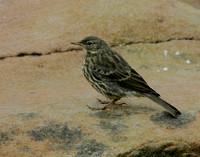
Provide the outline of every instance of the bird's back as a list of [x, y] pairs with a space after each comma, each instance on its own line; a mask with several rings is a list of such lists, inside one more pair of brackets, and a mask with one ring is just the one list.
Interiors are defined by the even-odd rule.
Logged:
[[[104, 95], [116, 92], [121, 97], [126, 95], [130, 95], [132, 93], [137, 93], [133, 95], [140, 95], [140, 93], [150, 93], [159, 96], [159, 94], [151, 88], [150, 88], [146, 82], [135, 70], [131, 68], [127, 62], [116, 52], [111, 49], [110, 48], [109, 52], [100, 53], [97, 55], [93, 55], [87, 54], [84, 58], [82, 68], [84, 75], [89, 82], [90, 82], [92, 86]], [[117, 95], [116, 93], [115, 96]]]

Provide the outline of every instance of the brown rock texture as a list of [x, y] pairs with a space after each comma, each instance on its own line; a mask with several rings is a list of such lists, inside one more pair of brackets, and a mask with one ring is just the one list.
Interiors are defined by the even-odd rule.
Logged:
[[135, 42], [156, 42], [174, 39], [199, 39], [200, 33], [200, 21], [199, 19], [200, 13], [199, 9], [192, 7], [192, 6], [182, 2], [173, 0], [147, 0], [133, 1], [129, 0], [123, 1], [117, 1], [113, 0], [107, 1], [91, 1], [93, 0], [80, 1], [64, 0], [66, 1], [48, 0], [20, 0], [16, 1], [10, 0], [0, 0], [0, 15], [1, 19], [0, 24], [0, 49], [0, 57], [11, 56], [26, 53], [26, 54], [39, 53], [45, 54], [53, 52], [70, 50], [72, 48], [69, 42], [78, 40], [89, 35], [95, 35], [104, 38], [111, 44], [115, 44]]
[[[0, 31], [0, 60], [0, 157], [45, 156], [52, 157], [88, 157], [111, 156], [126, 157], [131, 156], [135, 157], [146, 156], [200, 156], [200, 95], [199, 91], [200, 83], [200, 18], [199, 1], [173, 0], [109, 1], [74, 1], [20, 0], [16, 1], [6, 0], [0, 0]], [[89, 85], [82, 74], [81, 69], [82, 59], [85, 53], [77, 47], [69, 45], [71, 41], [77, 41], [88, 35], [96, 35], [106, 40], [118, 52], [125, 58], [132, 67], [142, 75], [151, 87], [161, 94], [161, 97], [177, 107], [183, 114], [177, 119], [172, 117], [160, 107], [150, 100], [143, 98], [125, 98], [120, 102], [127, 102], [128, 106], [111, 106], [110, 109], [114, 112], [92, 111], [85, 105], [98, 105], [97, 98], [105, 99]]]

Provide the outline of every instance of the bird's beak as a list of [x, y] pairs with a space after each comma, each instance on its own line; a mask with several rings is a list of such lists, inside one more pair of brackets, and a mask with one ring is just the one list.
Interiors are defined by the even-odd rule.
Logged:
[[71, 44], [75, 45], [79, 45], [82, 46], [81, 42], [71, 42]]

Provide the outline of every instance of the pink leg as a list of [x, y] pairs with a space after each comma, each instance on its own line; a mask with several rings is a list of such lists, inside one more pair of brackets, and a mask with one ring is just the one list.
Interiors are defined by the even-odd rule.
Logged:
[[[122, 105], [125, 104], [125, 105], [128, 105], [126, 103], [116, 103], [116, 101], [113, 100], [113, 101], [104, 101], [104, 100], [97, 99], [98, 102], [100, 102], [101, 104], [110, 104], [110, 103], [114, 105]], [[112, 103], [111, 103], [112, 102]]]
[[110, 105], [115, 104], [115, 100], [114, 100], [112, 101], [108, 103], [106, 103], [108, 104], [102, 107], [92, 107], [88, 105], [87, 104], [88, 108], [89, 108], [93, 110], [104, 110], [111, 111], [106, 108]]
[[110, 102], [111, 101], [106, 101], [99, 99], [96, 100], [102, 104], [109, 104]]
[[121, 105], [125, 104], [128, 105], [125, 103], [116, 103], [116, 100], [113, 100], [109, 102], [110, 101], [103, 101], [99, 99], [97, 100], [102, 104], [107, 104], [105, 106], [101, 107], [92, 107], [88, 105], [87, 104], [88, 108], [89, 108], [93, 110], [103, 110], [109, 111], [111, 110], [107, 109], [108, 106], [113, 105]]

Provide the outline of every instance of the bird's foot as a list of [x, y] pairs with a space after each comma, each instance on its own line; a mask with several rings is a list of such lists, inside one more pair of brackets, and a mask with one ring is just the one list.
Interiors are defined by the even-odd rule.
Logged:
[[115, 105], [127, 105], [127, 103], [116, 103], [116, 101], [106, 101], [98, 99], [96, 100], [102, 104], [108, 104], [112, 105], [110, 104]]
[[113, 104], [115, 104], [116, 101], [114, 100], [109, 102], [107, 101], [103, 101], [99, 99], [98, 100], [99, 102], [103, 104], [108, 104], [102, 107], [92, 107], [88, 105], [87, 104], [88, 108], [89, 108], [93, 110], [103, 110], [113, 112], [111, 110], [107, 109], [107, 107]]
[[114, 103], [114, 105], [129, 105], [126, 103]]
[[110, 102], [111, 101], [106, 101], [99, 99], [96, 100], [102, 104], [109, 104]]
[[93, 110], [102, 110], [112, 112], [112, 110], [107, 109], [108, 106], [113, 105], [124, 105], [122, 104], [128, 105], [125, 103], [116, 103], [116, 100], [110, 101], [103, 101], [99, 99], [97, 100], [102, 104], [107, 104], [105, 106], [101, 107], [92, 107], [88, 105], [87, 104], [88, 108], [89, 108]]
[[102, 110], [112, 112], [114, 111], [107, 109], [107, 107], [111, 104], [108, 104], [103, 107], [92, 107], [88, 105], [87, 106], [89, 109], [94, 110]]

